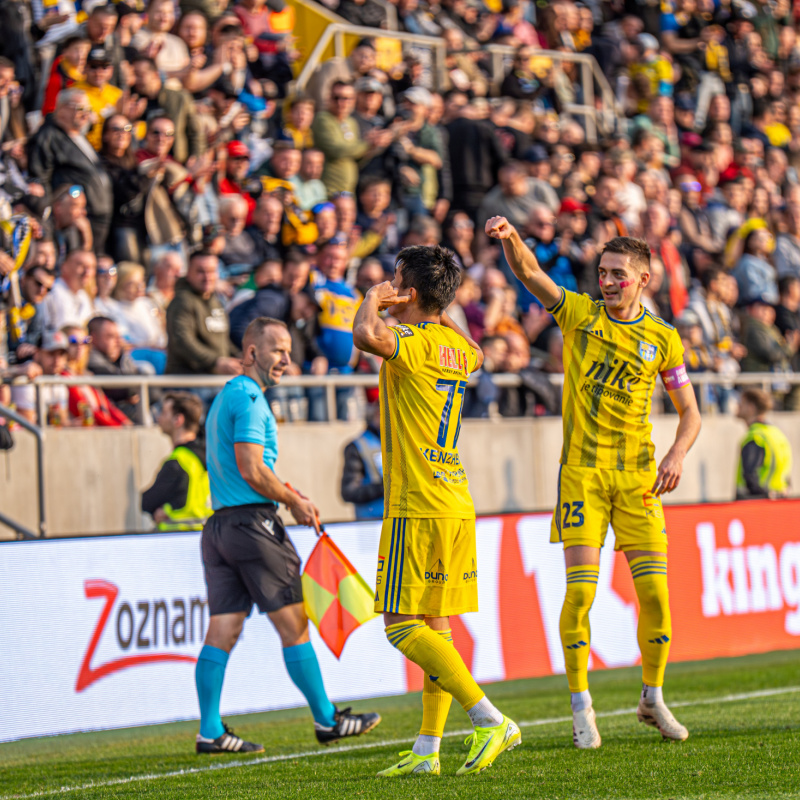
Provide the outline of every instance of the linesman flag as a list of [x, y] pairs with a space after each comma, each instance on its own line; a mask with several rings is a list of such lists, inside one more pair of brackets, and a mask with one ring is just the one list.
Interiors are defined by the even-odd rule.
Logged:
[[349, 636], [359, 626], [376, 616], [374, 612], [374, 594], [368, 585], [329, 536], [322, 530], [318, 541], [308, 559], [302, 577], [305, 610], [309, 618], [316, 626], [323, 640], [338, 659]]

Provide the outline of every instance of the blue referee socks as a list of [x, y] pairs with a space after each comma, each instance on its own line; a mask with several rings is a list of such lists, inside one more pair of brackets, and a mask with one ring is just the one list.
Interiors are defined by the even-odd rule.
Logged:
[[324, 686], [319, 664], [311, 642], [301, 644], [283, 649], [284, 660], [290, 678], [305, 697], [316, 723], [326, 727], [333, 727], [335, 723], [335, 708], [328, 698]]
[[219, 709], [224, 676], [229, 654], [222, 650], [205, 644], [198, 657], [195, 674], [197, 691], [200, 710], [200, 736], [209, 739], [215, 739], [222, 735], [224, 731]]

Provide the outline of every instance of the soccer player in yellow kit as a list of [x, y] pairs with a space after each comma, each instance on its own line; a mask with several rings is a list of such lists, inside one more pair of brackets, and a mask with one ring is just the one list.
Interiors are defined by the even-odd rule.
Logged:
[[[563, 446], [559, 476], [558, 502], [551, 527], [551, 542], [563, 543], [566, 567], [566, 594], [559, 622], [573, 713], [573, 740], [576, 747], [590, 750], [602, 744], [588, 688], [588, 664], [590, 645], [589, 611], [594, 599], [599, 571], [600, 552], [610, 523], [615, 531], [616, 549], [625, 552], [639, 602], [638, 641], [642, 657], [643, 688], [637, 711], [638, 720], [657, 728], [665, 739], [684, 740], [689, 736], [685, 727], [677, 722], [663, 701], [662, 688], [672, 634], [667, 585], [667, 539], [660, 496], [677, 488], [684, 458], [700, 431], [700, 415], [684, 364], [683, 349], [677, 330], [643, 308], [639, 299], [650, 278], [650, 253], [646, 242], [628, 237], [615, 237], [604, 246], [598, 269], [602, 301], [561, 289], [548, 276], [505, 217], [494, 217], [486, 222], [486, 234], [501, 241], [512, 271], [554, 317], [564, 336]], [[656, 470], [649, 418], [653, 391], [659, 373], [680, 417], [674, 443]]]
[[[440, 247], [411, 246], [398, 254], [394, 279], [371, 288], [357, 312], [352, 331], [357, 348], [384, 358], [380, 374], [381, 425], [385, 496], [385, 511], [377, 566], [375, 611], [384, 614], [387, 638], [403, 655], [424, 669], [423, 722], [413, 750], [402, 752], [400, 762], [379, 773], [379, 777], [440, 773], [439, 748], [452, 697], [462, 705], [474, 726], [468, 757], [456, 775], [476, 773], [488, 767], [499, 754], [521, 743], [519, 727], [495, 708], [476, 683], [452, 643], [449, 616], [478, 610], [474, 506], [457, 449], [464, 393], [470, 373], [480, 367], [484, 357], [479, 347], [449, 319], [444, 311], [452, 302], [460, 282], [460, 269], [451, 252]], [[389, 328], [378, 314], [386, 309], [402, 324]]]

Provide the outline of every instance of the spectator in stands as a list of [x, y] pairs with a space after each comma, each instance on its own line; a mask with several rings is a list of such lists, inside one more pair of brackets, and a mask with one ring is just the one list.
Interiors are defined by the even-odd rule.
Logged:
[[298, 206], [303, 210], [309, 210], [319, 203], [327, 200], [327, 189], [321, 179], [324, 169], [325, 157], [322, 151], [315, 148], [302, 151], [301, 163], [299, 172], [291, 181]]
[[339, 191], [354, 192], [358, 179], [358, 160], [366, 155], [372, 143], [382, 143], [389, 144], [390, 138], [386, 140], [387, 131], [379, 131], [373, 134], [369, 140], [362, 139], [357, 122], [352, 115], [355, 105], [355, 90], [351, 84], [337, 81], [333, 87], [328, 111], [321, 111], [316, 114], [312, 128], [316, 148], [322, 151], [325, 157], [325, 163], [322, 175], [322, 180], [329, 194]]
[[778, 303], [777, 277], [775, 269], [768, 260], [774, 246], [774, 240], [766, 225], [762, 224], [749, 232], [744, 240], [744, 253], [737, 263], [732, 273], [739, 287], [739, 301], [741, 305], [748, 305], [751, 301], [762, 298], [773, 306]]
[[280, 261], [284, 252], [281, 235], [284, 209], [283, 203], [276, 195], [265, 193], [260, 196], [256, 204], [251, 223], [245, 230], [245, 234], [251, 238], [254, 244], [254, 251], [257, 265], [266, 261]]
[[384, 512], [384, 495], [380, 424], [380, 403], [374, 402], [367, 406], [366, 417], [366, 428], [361, 434], [346, 445], [344, 452], [344, 466], [341, 481], [341, 496], [345, 502], [354, 504], [356, 520], [382, 519]]
[[[337, 57], [326, 59], [315, 71], [306, 87], [307, 93], [315, 102], [317, 110], [328, 107], [332, 99], [332, 95], [336, 90], [336, 82], [352, 84], [361, 77], [375, 77], [382, 81], [386, 81], [386, 76], [376, 68], [376, 53], [374, 40], [367, 38], [362, 38], [346, 59]], [[315, 139], [316, 147], [320, 144]]]
[[497, 214], [503, 215], [515, 226], [521, 228], [525, 227], [535, 206], [544, 204], [552, 216], [558, 208], [557, 197], [554, 210], [549, 201], [556, 197], [551, 187], [547, 186], [547, 191], [542, 191], [542, 183], [537, 179], [528, 177], [525, 168], [518, 162], [511, 162], [501, 168], [498, 177], [499, 184], [487, 193], [477, 215], [477, 224], [481, 229], [488, 218]]
[[225, 176], [217, 182], [217, 191], [220, 196], [231, 195], [237, 195], [243, 198], [247, 204], [247, 225], [251, 222], [256, 202], [244, 185], [250, 168], [250, 152], [245, 142], [234, 140], [227, 143], [226, 150]]
[[51, 199], [53, 191], [63, 184], [82, 186], [86, 196], [88, 216], [92, 230], [94, 252], [103, 253], [110, 227], [113, 209], [113, 193], [110, 180], [100, 165], [98, 155], [82, 132], [90, 120], [91, 108], [86, 93], [74, 87], [63, 91], [59, 94], [54, 112], [31, 139], [28, 152], [28, 165], [31, 178], [38, 179], [48, 192], [47, 197]]
[[187, 274], [177, 282], [174, 297], [167, 310], [167, 332], [168, 336], [166, 374], [213, 374], [234, 375], [241, 373], [241, 361], [234, 357], [229, 337], [229, 323], [222, 304], [216, 296], [215, 291], [219, 275], [217, 257], [199, 250], [190, 257]]
[[75, 84], [76, 88], [81, 89], [87, 97], [93, 113], [94, 121], [86, 136], [92, 146], [99, 151], [102, 143], [102, 133], [105, 119], [116, 112], [136, 118], [144, 111], [146, 100], [125, 98], [122, 89], [110, 83], [113, 71], [113, 63], [110, 55], [102, 48], [92, 48], [87, 61], [86, 79]]
[[167, 252], [153, 264], [153, 273], [146, 293], [156, 307], [165, 326], [166, 320], [166, 311], [175, 294], [175, 284], [185, 271], [185, 262], [180, 254]]
[[82, 186], [78, 185], [68, 186], [64, 185], [54, 191], [52, 205], [52, 221], [53, 233], [58, 253], [58, 259], [61, 263], [68, 253], [74, 250], [92, 250], [93, 239], [91, 227], [86, 212], [86, 196]]
[[800, 345], [800, 337], [792, 333], [788, 342], [775, 325], [776, 311], [768, 298], [756, 297], [747, 302], [743, 344], [748, 351], [741, 364], [742, 372], [775, 372], [788, 371], [791, 360]]
[[131, 47], [155, 61], [158, 70], [167, 76], [182, 79], [186, 74], [190, 65], [190, 59], [188, 49], [184, 41], [177, 36], [171, 33], [175, 23], [175, 7], [171, 0], [151, 0], [148, 6], [145, 25], [136, 33], [131, 41]]
[[146, 348], [162, 350], [166, 347], [166, 333], [155, 305], [146, 295], [145, 271], [143, 266], [129, 262], [120, 262], [117, 266], [118, 274], [114, 297], [119, 305], [117, 321], [122, 337], [129, 346], [136, 348]]
[[141, 494], [141, 510], [151, 515], [159, 531], [184, 530], [198, 530], [213, 512], [211, 507], [209, 482], [205, 454], [205, 441], [201, 433], [201, 421], [203, 417], [203, 404], [196, 396], [186, 392], [172, 392], [164, 396], [157, 422], [159, 427], [171, 440], [173, 451], [162, 464], [152, 485]]
[[[76, 423], [84, 426], [113, 427], [131, 426], [133, 422], [110, 401], [102, 388], [79, 384], [68, 386], [69, 412]], [[90, 374], [88, 368], [91, 340], [85, 328], [74, 326], [67, 326], [61, 331], [68, 339], [67, 368], [63, 374], [78, 376]]]
[[[11, 392], [11, 401], [20, 415], [33, 424], [48, 424], [60, 426], [72, 424], [68, 409], [69, 403], [68, 389], [65, 385], [44, 386], [39, 388], [40, 398], [46, 411], [47, 416], [45, 420], [37, 420], [37, 392], [32, 383], [13, 385]], [[36, 373], [51, 376], [62, 374], [67, 366], [68, 338], [59, 330], [45, 332], [40, 345], [33, 356], [33, 361], [38, 369]]]
[[[87, 12], [89, 17], [78, 27], [78, 34], [90, 43], [90, 48], [102, 48], [110, 55], [114, 68], [111, 83], [121, 88], [125, 82], [123, 63], [127, 59], [121, 39], [129, 37], [130, 23], [125, 21], [125, 16], [120, 23], [116, 4], [97, 2]], [[129, 14], [128, 20], [136, 19], [137, 24], [141, 19]], [[119, 35], [115, 35], [118, 24], [121, 28]]]
[[10, 363], [19, 363], [29, 360], [40, 346], [45, 329], [43, 304], [55, 281], [55, 275], [44, 267], [35, 264], [25, 270], [20, 280], [20, 289], [23, 308], [28, 310], [20, 315], [16, 320], [10, 307], [6, 313], [7, 349]]
[[96, 258], [91, 251], [75, 250], [67, 254], [61, 268], [61, 274], [56, 280], [51, 291], [43, 303], [43, 322], [46, 330], [58, 330], [67, 325], [85, 326], [93, 314], [93, 303], [86, 290], [86, 286], [92, 284], [95, 276]]
[[245, 231], [248, 213], [248, 201], [240, 194], [228, 194], [222, 196], [219, 206], [220, 223], [224, 231], [225, 237], [225, 247], [220, 256], [221, 262], [229, 268], [232, 274], [239, 274], [250, 273], [261, 260], [257, 251], [256, 241]]
[[[95, 375], [120, 376], [134, 376], [139, 374], [139, 369], [126, 349], [117, 323], [108, 317], [96, 316], [89, 321], [88, 332], [91, 339], [91, 347], [88, 363], [88, 370]], [[134, 386], [124, 388], [108, 388], [106, 394], [128, 418], [137, 423], [142, 423], [141, 397]]]
[[[335, 374], [346, 374], [352, 372], [355, 351], [353, 346], [352, 323], [359, 301], [354, 289], [344, 281], [348, 258], [347, 243], [343, 236], [337, 235], [320, 250], [316, 263], [317, 271], [314, 276], [314, 290], [316, 301], [320, 309], [317, 320], [319, 329], [318, 344], [329, 365], [329, 372]], [[353, 395], [352, 389], [337, 389], [337, 415], [339, 419], [348, 419], [348, 401]], [[312, 405], [309, 417], [318, 421], [326, 419], [323, 406], [324, 396], [320, 395]]]
[[336, 10], [337, 13], [353, 25], [365, 27], [386, 28], [386, 11], [382, 6], [372, 0], [341, 0]]
[[315, 103], [309, 96], [297, 94], [288, 101], [288, 120], [284, 123], [283, 133], [289, 136], [298, 150], [305, 151], [314, 147], [314, 141], [311, 129], [315, 114]]
[[190, 156], [200, 156], [205, 152], [206, 138], [199, 118], [195, 111], [195, 105], [190, 95], [183, 90], [167, 87], [162, 80], [158, 67], [152, 58], [145, 56], [137, 56], [132, 62], [134, 81], [132, 90], [147, 101], [143, 116], [149, 122], [154, 112], [159, 111], [172, 122], [174, 133], [169, 152], [176, 161], [185, 164]]
[[95, 315], [106, 316], [117, 321], [120, 315], [120, 306], [113, 294], [117, 284], [117, 267], [112, 259], [108, 256], [101, 256], [97, 261], [95, 276], [96, 293], [93, 302]]
[[89, 40], [78, 35], [74, 35], [64, 40], [61, 54], [53, 62], [45, 91], [42, 109], [42, 115], [46, 116], [55, 110], [57, 96], [64, 89], [68, 88], [85, 79], [87, 58], [91, 48], [91, 44]]
[[755, 388], [747, 388], [742, 393], [737, 417], [748, 425], [748, 432], [740, 444], [740, 458], [737, 473], [737, 499], [769, 498], [774, 499], [787, 496], [791, 485], [792, 455], [790, 443], [780, 429], [766, 421], [766, 416], [772, 407], [772, 399], [765, 391]]
[[[237, 294], [227, 310], [229, 316], [231, 332], [231, 340], [237, 348], [241, 348], [242, 339], [247, 326], [252, 320], [262, 316], [280, 320], [289, 323], [291, 314], [291, 295], [282, 285], [282, 266], [280, 261], [264, 261], [252, 274], [255, 291], [245, 290]], [[237, 301], [239, 294], [246, 295]]]
[[790, 275], [800, 278], [800, 203], [787, 203], [785, 210], [786, 230], [777, 236], [774, 257], [774, 264], [779, 277]]

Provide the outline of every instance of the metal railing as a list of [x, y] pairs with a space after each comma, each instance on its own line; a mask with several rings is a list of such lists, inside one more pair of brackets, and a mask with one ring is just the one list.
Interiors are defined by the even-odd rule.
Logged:
[[[341, 22], [328, 25], [309, 56], [295, 82], [295, 88], [300, 91], [304, 90], [311, 77], [322, 61], [324, 54], [332, 42], [336, 57], [346, 57], [345, 36], [374, 37], [394, 39], [408, 46], [430, 53], [430, 82], [433, 89], [442, 89], [446, 83], [446, 65], [447, 49], [443, 38], [396, 31], [356, 26]], [[623, 116], [613, 91], [594, 57], [588, 54], [543, 50], [537, 50], [535, 56], [549, 59], [560, 65], [566, 62], [574, 63], [580, 67], [583, 102], [567, 104], [564, 112], [584, 117], [587, 140], [596, 144], [598, 131], [610, 134], [616, 129]], [[503, 45], [486, 45], [480, 49], [489, 55], [490, 78], [494, 88], [501, 82], [515, 52], [515, 48]], [[595, 84], [598, 88], [601, 110], [596, 109]]]
[[14, 421], [21, 427], [33, 434], [36, 439], [37, 463], [38, 518], [38, 535], [26, 527], [0, 512], [0, 523], [15, 531], [20, 538], [25, 539], [45, 538], [46, 534], [45, 486], [44, 473], [44, 433], [42, 428], [30, 422], [15, 411], [0, 404], [0, 415]]
[[[232, 376], [210, 375], [134, 375], [130, 376], [41, 376], [32, 381], [37, 391], [37, 405], [40, 422], [47, 419], [46, 398], [40, 388], [46, 386], [93, 386], [105, 389], [135, 388], [140, 397], [143, 425], [152, 427], [153, 421], [150, 410], [152, 389], [174, 390], [212, 388], [222, 388]], [[280, 383], [280, 388], [325, 389], [327, 420], [336, 419], [336, 390], [342, 388], [377, 388], [379, 375], [375, 374], [285, 376]], [[694, 387], [718, 387], [729, 389], [745, 386], [760, 386], [770, 393], [777, 385], [800, 386], [800, 373], [743, 373], [733, 376], [722, 376], [711, 372], [689, 374]], [[514, 388], [522, 385], [522, 380], [518, 374], [497, 373], [492, 375], [492, 381], [500, 388]], [[546, 373], [554, 386], [563, 387], [564, 375], [558, 373]], [[659, 381], [656, 385], [656, 409], [666, 393]], [[477, 372], [470, 375], [469, 386], [475, 388], [482, 373]], [[706, 412], [704, 393], [699, 391], [700, 410]], [[34, 432], [41, 430], [23, 420], [26, 427]], [[0, 406], [0, 414], [8, 413]]]

